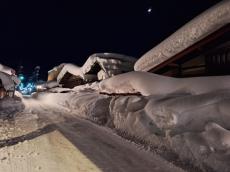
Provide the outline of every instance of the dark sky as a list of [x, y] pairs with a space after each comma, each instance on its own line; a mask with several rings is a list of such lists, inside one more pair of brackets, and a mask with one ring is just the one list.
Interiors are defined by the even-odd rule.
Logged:
[[[48, 70], [54, 66], [64, 62], [71, 62], [81, 66], [90, 54], [98, 52], [115, 52], [130, 55], [138, 58], [143, 54], [175, 31], [184, 24], [203, 11], [218, 2], [218, 0], [123, 0], [76, 0], [72, 1], [66, 0], [37, 0], [23, 1], [19, 0], [15, 2], [9, 1], [0, 1], [0, 23], [0, 63], [10, 66], [16, 69], [18, 65], [24, 65], [25, 70], [28, 74], [37, 65], [41, 66], [43, 78]], [[148, 14], [147, 10], [150, 6], [152, 9], [152, 13]]]

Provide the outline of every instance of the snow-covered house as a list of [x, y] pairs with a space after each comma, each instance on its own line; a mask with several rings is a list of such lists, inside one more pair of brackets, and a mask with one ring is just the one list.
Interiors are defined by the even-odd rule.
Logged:
[[7, 95], [12, 97], [14, 95], [16, 84], [17, 86], [20, 82], [18, 78], [16, 77], [15, 72], [14, 70], [8, 67], [1, 64], [0, 65], [0, 98], [2, 98], [6, 96]]
[[90, 56], [82, 67], [81, 69], [84, 74], [89, 74], [96, 75], [98, 80], [102, 80], [113, 76], [118, 74], [125, 73], [131, 71], [133, 71], [136, 60], [135, 58], [129, 56], [113, 53], [97, 53]]
[[136, 63], [134, 67], [136, 71], [148, 71], [156, 73], [161, 74], [172, 76], [185, 77], [191, 76], [212, 75], [217, 75], [230, 74], [230, 0], [225, 0], [212, 7], [195, 18], [186, 24], [162, 42], [141, 57]]
[[68, 63], [64, 65], [64, 66], [60, 72], [57, 77], [57, 82], [63, 86], [64, 87], [68, 88], [72, 88], [78, 85], [82, 85], [88, 82], [96, 81], [95, 80], [96, 78], [92, 75], [86, 75], [82, 73], [81, 67], [79, 67], [73, 64]]
[[48, 71], [48, 79], [46, 80], [51, 81], [56, 81], [57, 79], [58, 74], [59, 74], [65, 65], [64, 63], [63, 63], [59, 65], [54, 67], [54, 68]]
[[56, 67], [48, 72], [48, 81], [56, 81], [64, 87], [71, 88], [78, 85], [82, 85], [88, 83], [105, 79], [113, 76], [119, 74], [128, 72], [133, 70], [136, 59], [135, 58], [119, 54], [111, 53], [98, 53], [90, 56], [82, 67], [79, 67], [73, 64], [68, 63], [62, 64]]

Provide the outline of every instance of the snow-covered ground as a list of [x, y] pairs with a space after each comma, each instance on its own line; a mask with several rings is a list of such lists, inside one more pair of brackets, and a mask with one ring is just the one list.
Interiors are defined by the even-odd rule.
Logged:
[[[11, 154], [2, 158], [2, 163], [7, 163], [0, 168], [10, 169], [10, 161], [22, 161], [28, 170], [61, 171], [63, 166], [69, 167], [69, 172], [73, 169], [80, 168], [105, 171], [181, 171], [180, 167], [187, 171], [205, 171], [228, 172], [230, 168], [230, 126], [229, 122], [230, 118], [229, 112], [230, 102], [229, 76], [180, 79], [170, 78], [142, 72], [132, 72], [113, 77], [104, 81], [77, 87], [73, 89], [55, 88], [43, 93], [35, 94], [30, 98], [22, 98], [22, 112], [16, 114], [12, 120], [8, 121], [2, 120], [2, 133], [10, 133], [1, 138], [0, 145], [8, 147], [0, 149], [0, 155], [5, 155], [7, 150]], [[33, 162], [29, 160], [30, 156], [23, 151], [28, 148], [27, 153], [34, 149], [33, 145], [38, 145]], [[125, 140], [115, 134], [119, 134], [130, 141]], [[24, 158], [15, 159], [22, 154]], [[137, 146], [129, 141], [137, 142]], [[79, 166], [80, 162], [87, 165]], [[79, 164], [69, 163], [75, 161]], [[76, 152], [72, 154], [68, 152]]]
[[[87, 171], [94, 172], [121, 172], [126, 171], [134, 172], [147, 171], [166, 172], [170, 171], [183, 172], [183, 170], [166, 161], [161, 157], [146, 151], [142, 148], [116, 135], [111, 129], [96, 125], [91, 122], [79, 118], [80, 115], [72, 112], [68, 105], [68, 98], [73, 96], [73, 92], [69, 93], [47, 93], [29, 98], [23, 98], [23, 103], [25, 107], [21, 107], [22, 112], [18, 113], [12, 118], [6, 119], [0, 121], [1, 128], [0, 147], [0, 171], [9, 172], [34, 172], [38, 171], [47, 172], [83, 172]], [[0, 110], [6, 112], [7, 107], [2, 107]], [[12, 102], [19, 101], [11, 99]], [[2, 102], [7, 101], [4, 98]]]

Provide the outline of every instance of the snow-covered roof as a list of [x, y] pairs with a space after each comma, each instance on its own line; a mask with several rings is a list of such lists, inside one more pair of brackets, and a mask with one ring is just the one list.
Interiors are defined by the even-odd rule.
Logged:
[[0, 80], [2, 85], [6, 91], [13, 90], [14, 90], [16, 84], [17, 86], [20, 82], [20, 81], [15, 74], [15, 70], [14, 70], [11, 68], [4, 65], [0, 64]]
[[194, 44], [216, 31], [222, 27], [230, 23], [230, 0], [224, 0], [211, 8], [207, 10], [189, 22], [169, 37], [148, 52], [141, 57], [136, 63], [134, 67], [135, 71], [148, 71], [177, 54]]
[[16, 85], [20, 83], [19, 79], [14, 75], [8, 75], [7, 73], [1, 72], [0, 73], [0, 78], [2, 85], [6, 91], [14, 90], [15, 86]]
[[89, 57], [98, 57], [106, 59], [115, 59], [123, 61], [127, 61], [134, 62], [137, 60], [133, 57], [121, 54], [115, 53], [96, 53], [94, 54], [93, 54]]
[[15, 70], [14, 70], [11, 68], [7, 66], [0, 64], [0, 72], [3, 72], [7, 74], [11, 75], [15, 74]]
[[[53, 71], [57, 71], [57, 82], [60, 83], [60, 82], [67, 73], [78, 77], [86, 82], [96, 80], [101, 80], [122, 73], [130, 71], [133, 71], [134, 64], [136, 61], [136, 59], [132, 57], [124, 55], [113, 53], [97, 53], [90, 56], [82, 67], [79, 67], [73, 64], [69, 63], [64, 63], [48, 72], [50, 73]], [[61, 69], [59, 72], [56, 68], [60, 68], [61, 65]]]
[[57, 77], [57, 82], [59, 83], [63, 77], [64, 77], [67, 72], [73, 75], [78, 76], [82, 78], [83, 78], [83, 74], [82, 73], [81, 68], [75, 65], [70, 63], [66, 63], [60, 72]]
[[84, 74], [90, 73], [96, 65], [99, 65], [100, 69], [100, 71], [94, 71], [96, 75], [97, 75], [99, 80], [105, 79], [118, 74], [130, 71], [133, 71], [134, 65], [134, 64], [136, 61], [136, 59], [132, 57], [120, 54], [114, 53], [97, 53], [90, 56], [82, 67], [81, 69]]

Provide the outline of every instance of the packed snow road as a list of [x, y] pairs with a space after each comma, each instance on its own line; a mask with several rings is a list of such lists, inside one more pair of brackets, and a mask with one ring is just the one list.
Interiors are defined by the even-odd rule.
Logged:
[[136, 145], [116, 135], [108, 128], [102, 127], [85, 120], [79, 118], [74, 115], [67, 109], [55, 107], [32, 98], [23, 100], [25, 107], [22, 112], [14, 114], [14, 116], [9, 119], [0, 120], [1, 129], [0, 148], [0, 171], [9, 172], [32, 172], [36, 171], [49, 172], [95, 172], [142, 172], [156, 172], [183, 171], [160, 157], [150, 152], [146, 152]]

